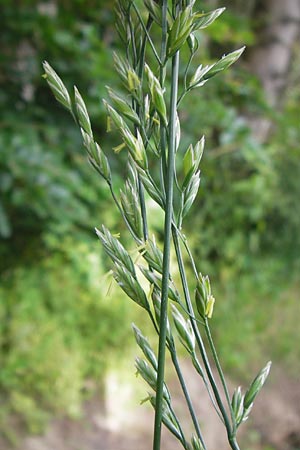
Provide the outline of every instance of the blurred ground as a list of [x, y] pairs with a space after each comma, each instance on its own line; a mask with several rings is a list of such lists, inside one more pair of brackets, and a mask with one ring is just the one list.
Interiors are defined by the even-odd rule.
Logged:
[[[128, 388], [127, 384], [116, 384], [117, 378], [111, 380], [106, 400], [94, 399], [86, 403], [82, 420], [78, 421], [67, 419], [54, 421], [43, 436], [27, 437], [18, 445], [18, 450], [127, 450], [131, 449], [140, 450], [151, 450], [152, 446], [151, 437], [152, 431], [153, 411], [145, 406], [134, 406], [131, 398], [133, 386]], [[300, 448], [300, 387], [299, 382], [289, 379], [281, 369], [273, 368], [270, 380], [257, 400], [249, 423], [242, 428], [240, 436], [241, 447], [245, 450], [295, 450]], [[209, 401], [192, 367], [186, 361], [183, 366], [189, 383], [191, 394], [200, 417], [205, 417], [205, 422], [202, 426], [208, 448], [216, 450], [228, 450], [224, 433], [223, 427], [216, 415], [212, 413]], [[171, 379], [171, 387], [174, 391], [173, 400], [176, 411], [183, 418], [187, 416], [177, 383]], [[182, 449], [168, 432], [164, 432], [162, 449], [167, 450], [177, 450]], [[0, 450], [10, 450], [8, 443], [0, 442]], [[183, 419], [184, 427], [188, 435], [190, 426], [187, 419]], [[116, 398], [121, 401], [118, 409]], [[128, 402], [127, 408], [122, 404]]]

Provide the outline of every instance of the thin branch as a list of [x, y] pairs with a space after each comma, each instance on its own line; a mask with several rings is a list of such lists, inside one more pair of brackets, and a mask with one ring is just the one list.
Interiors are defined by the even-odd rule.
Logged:
[[143, 29], [146, 35], [151, 48], [156, 59], [159, 65], [162, 66], [162, 62], [157, 52], [153, 42], [146, 27], [142, 18], [139, 11], [134, 2], [133, 1], [133, 6], [140, 22]]
[[[196, 323], [192, 318], [191, 323], [195, 336], [202, 358], [206, 372], [213, 390], [217, 403], [224, 420], [225, 426], [227, 431], [228, 439], [233, 450], [238, 450], [239, 448], [237, 444], [233, 439], [231, 425], [226, 411], [223, 404], [217, 385], [214, 378], [206, 352], [202, 338]], [[172, 228], [173, 240], [177, 259], [184, 293], [187, 305], [188, 310], [193, 316], [193, 309], [191, 301], [187, 282], [186, 273], [184, 267], [183, 260], [179, 243], [177, 233], [175, 227]]]

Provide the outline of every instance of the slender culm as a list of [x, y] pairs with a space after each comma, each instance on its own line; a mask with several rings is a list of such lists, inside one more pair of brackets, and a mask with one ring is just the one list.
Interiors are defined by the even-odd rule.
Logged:
[[158, 368], [157, 385], [156, 393], [157, 397], [155, 416], [155, 425], [153, 450], [160, 450], [160, 425], [162, 418], [162, 392], [164, 380], [165, 351], [166, 345], [166, 327], [168, 300], [169, 274], [170, 260], [171, 230], [172, 221], [173, 201], [174, 166], [175, 162], [175, 131], [176, 111], [178, 84], [179, 58], [178, 51], [173, 58], [172, 63], [172, 72], [170, 110], [169, 135], [167, 166], [166, 201], [164, 233], [163, 273], [162, 280], [161, 308], [159, 334]]

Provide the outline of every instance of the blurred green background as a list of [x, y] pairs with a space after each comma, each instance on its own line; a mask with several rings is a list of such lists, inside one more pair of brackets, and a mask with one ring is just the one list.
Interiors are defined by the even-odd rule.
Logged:
[[[53, 416], [67, 414], [75, 417], [79, 415], [82, 402], [102, 386], [107, 366], [120, 357], [125, 344], [132, 345], [130, 323], [138, 311], [116, 291], [107, 297], [109, 267], [92, 228], [104, 224], [122, 233], [124, 228], [105, 185], [88, 165], [78, 131], [68, 114], [57, 104], [42, 77], [41, 61], [48, 60], [69, 87], [76, 84], [86, 100], [96, 135], [109, 157], [115, 172], [115, 182], [121, 186], [123, 179], [122, 164], [111, 150], [101, 98], [106, 96], [105, 84], [118, 87], [120, 83], [113, 67], [111, 51], [119, 46], [114, 27], [113, 2], [86, 0], [38, 1], [17, 1], [1, 0], [0, 75], [0, 360], [0, 429], [7, 435], [13, 416], [31, 432], [40, 432]], [[245, 4], [241, 1], [199, 1], [204, 10], [226, 4], [227, 12], [201, 36], [198, 64], [214, 60], [246, 43], [248, 48], [240, 62], [183, 102], [181, 115], [184, 144], [206, 135], [206, 149], [202, 164], [202, 189], [185, 228], [202, 273], [210, 273], [217, 299], [213, 328], [223, 363], [232, 377], [241, 378], [270, 358], [293, 378], [300, 370], [299, 293], [300, 232], [300, 155], [299, 144], [300, 62], [299, 27], [285, 47], [286, 66], [279, 68], [277, 62], [285, 60], [272, 45], [288, 34], [289, 21], [282, 22], [284, 30], [277, 26], [283, 16], [278, 13], [278, 2], [254, 1]]]

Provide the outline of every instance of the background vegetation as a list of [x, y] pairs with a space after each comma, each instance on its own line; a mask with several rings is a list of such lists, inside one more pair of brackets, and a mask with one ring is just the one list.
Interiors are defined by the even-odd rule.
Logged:
[[[107, 354], [118, 356], [118, 343], [131, 342], [130, 319], [135, 313], [117, 290], [107, 297], [109, 277], [105, 275], [108, 270], [92, 228], [104, 222], [122, 233], [123, 226], [103, 184], [87, 164], [80, 137], [68, 114], [56, 103], [42, 78], [41, 62], [48, 59], [69, 87], [76, 83], [86, 99], [97, 136], [118, 171], [120, 186], [122, 182], [122, 165], [115, 159], [105, 127], [101, 98], [106, 96], [105, 84], [118, 84], [112, 62], [112, 49], [117, 46], [112, 6], [109, 2], [71, 0], [44, 2], [29, 0], [16, 5], [9, 0], [1, 0], [2, 27], [1, 31], [0, 94], [0, 278], [0, 395], [4, 405], [0, 414], [0, 427], [5, 431], [13, 414], [33, 431], [39, 431], [53, 413], [79, 415], [82, 399], [101, 384], [107, 363]], [[187, 232], [190, 236], [204, 273], [210, 273], [218, 287], [215, 329], [222, 358], [233, 376], [245, 373], [252, 364], [260, 366], [267, 356], [296, 375], [299, 368], [300, 349], [294, 345], [300, 337], [297, 325], [299, 279], [300, 227], [299, 88], [300, 49], [296, 39], [290, 47], [289, 69], [274, 101], [266, 87], [266, 80], [251, 63], [254, 54], [264, 48], [260, 38], [272, 11], [266, 11], [264, 2], [249, 2], [248, 8], [241, 8], [241, 1], [229, 2], [222, 21], [207, 29], [210, 34], [200, 35], [202, 49], [201, 62], [207, 62], [244, 43], [249, 47], [240, 64], [221, 77], [215, 79], [183, 106], [184, 140], [193, 142], [205, 133], [207, 142], [202, 169], [202, 190]], [[258, 117], [268, 121], [269, 131], [262, 136], [255, 121]], [[218, 1], [202, 1], [204, 10], [218, 5]], [[256, 21], [258, 6], [266, 13]], [[157, 226], [154, 210], [153, 227]], [[236, 335], [244, 337], [237, 342]]]

